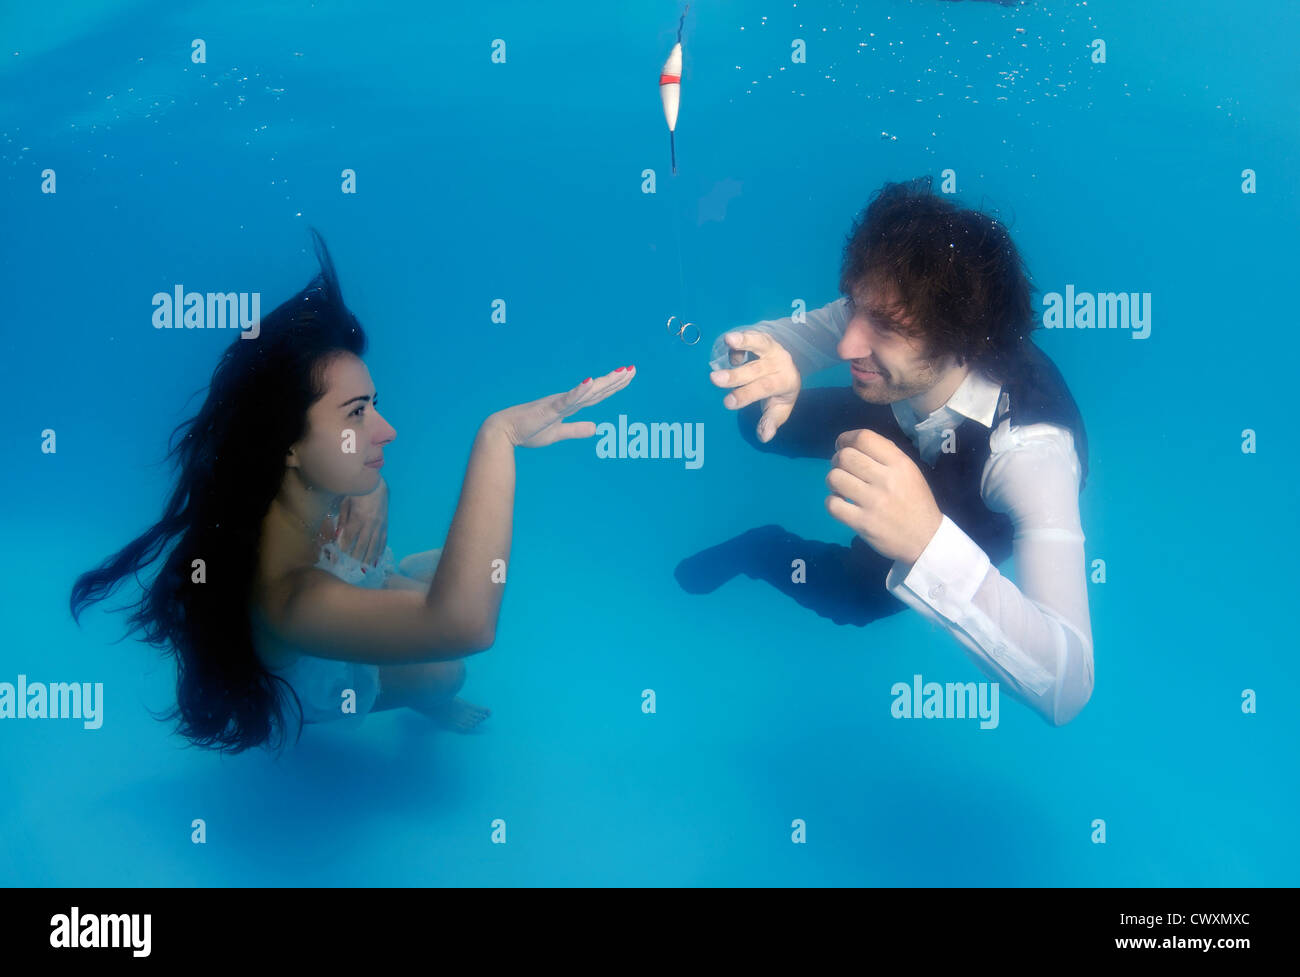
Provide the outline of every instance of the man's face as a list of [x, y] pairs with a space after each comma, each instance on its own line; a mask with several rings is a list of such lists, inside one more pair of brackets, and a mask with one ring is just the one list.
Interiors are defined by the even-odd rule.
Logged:
[[837, 348], [838, 357], [851, 362], [853, 391], [867, 403], [886, 404], [915, 397], [934, 388], [953, 366], [952, 357], [936, 359], [926, 358], [923, 341], [905, 334], [915, 324], [898, 303], [896, 290], [886, 282], [879, 287], [858, 286], [849, 298], [850, 318]]

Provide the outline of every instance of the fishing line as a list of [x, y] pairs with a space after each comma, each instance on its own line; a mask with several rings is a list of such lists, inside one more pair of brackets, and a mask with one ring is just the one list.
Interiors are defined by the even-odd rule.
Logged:
[[[682, 70], [682, 40], [685, 20], [691, 4], [687, 3], [679, 19], [675, 43], [661, 70], [659, 82], [664, 111], [670, 134], [670, 155], [673, 178], [677, 175], [675, 151], [675, 129], [680, 101], [680, 93]], [[681, 190], [677, 187], [672, 195], [673, 225], [677, 249], [677, 259], [679, 274], [679, 296], [683, 308], [688, 308], [688, 298], [685, 283], [681, 222]], [[674, 316], [669, 318], [669, 331], [671, 331]]]
[[675, 192], [673, 196], [673, 224], [676, 238], [679, 273], [680, 297], [683, 308], [688, 308], [686, 289], [684, 281], [684, 265], [681, 227], [680, 194]]

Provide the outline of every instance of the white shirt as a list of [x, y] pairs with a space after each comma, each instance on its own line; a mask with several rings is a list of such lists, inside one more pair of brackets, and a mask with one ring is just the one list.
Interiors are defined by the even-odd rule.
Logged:
[[[990, 456], [981, 475], [980, 496], [990, 511], [1007, 513], [1014, 527], [1013, 554], [1020, 587], [1001, 574], [981, 548], [947, 516], [913, 566], [896, 560], [886, 578], [886, 589], [923, 615], [946, 628], [961, 644], [978, 667], [1056, 726], [1071, 721], [1087, 703], [1093, 688], [1093, 647], [1088, 603], [1086, 565], [1078, 504], [1080, 466], [1070, 430], [1045, 423], [1012, 426], [1006, 417], [990, 432]], [[973, 369], [946, 404], [921, 419], [905, 400], [891, 404], [895, 417], [927, 465], [934, 465], [946, 429], [954, 429], [964, 416], [990, 427], [998, 413], [1001, 385]], [[744, 328], [765, 331], [789, 351], [802, 377], [842, 362], [835, 352], [849, 318], [846, 298], [806, 313], [806, 323], [795, 324], [790, 318], [763, 321]], [[728, 349], [719, 335], [713, 347], [714, 369], [729, 369]]]

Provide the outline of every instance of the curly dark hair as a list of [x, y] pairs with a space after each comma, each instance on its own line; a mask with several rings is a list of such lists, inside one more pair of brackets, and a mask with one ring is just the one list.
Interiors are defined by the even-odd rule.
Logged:
[[[179, 472], [161, 520], [95, 568], [79, 575], [71, 591], [70, 607], [74, 621], [88, 605], [108, 597], [126, 580], [162, 558], [163, 563], [134, 606], [127, 635], [140, 632], [146, 642], [167, 650], [177, 663], [177, 706], [162, 719], [180, 719], [178, 732], [195, 746], [235, 753], [265, 744], [285, 727], [286, 691], [298, 703], [301, 735], [301, 705], [288, 682], [266, 670], [254, 650], [249, 604], [260, 544], [261, 523], [283, 480], [285, 454], [305, 434], [307, 409], [325, 393], [324, 374], [330, 362], [339, 354], [363, 355], [367, 340], [360, 324], [344, 304], [333, 265], [322, 237], [311, 229], [321, 270], [307, 287], [262, 319], [258, 338], [235, 337], [218, 362], [200, 411], [174, 431], [169, 453]], [[197, 584], [192, 577], [195, 560], [205, 563], [205, 581]]]
[[915, 319], [910, 331], [897, 322], [897, 310], [875, 304], [873, 308], [892, 318], [896, 329], [919, 340], [931, 358], [953, 354], [961, 365], [968, 362], [979, 366], [999, 382], [1011, 380], [1016, 351], [1038, 325], [1031, 300], [1033, 288], [1026, 268], [1004, 224], [979, 211], [962, 209], [947, 198], [933, 193], [930, 176], [899, 183], [885, 183], [854, 222], [845, 246], [839, 288], [855, 304], [862, 294], [885, 282], [892, 282], [904, 311]]

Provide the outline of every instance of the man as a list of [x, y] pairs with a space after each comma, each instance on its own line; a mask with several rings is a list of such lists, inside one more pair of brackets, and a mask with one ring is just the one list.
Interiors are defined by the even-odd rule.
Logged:
[[[1076, 405], [1057, 368], [1028, 337], [1036, 324], [1028, 277], [1006, 229], [995, 220], [932, 194], [928, 178], [904, 184], [886, 184], [855, 224], [844, 254], [840, 285], [844, 298], [806, 314], [806, 321], [768, 320], [716, 340], [711, 381], [732, 391], [723, 402], [730, 409], [753, 408], [739, 418], [746, 433], [757, 416], [757, 443], [796, 456], [830, 457], [828, 512], [856, 533], [851, 555], [808, 561], [808, 584], [831, 587], [869, 602], [883, 577], [885, 591], [945, 628], [961, 643], [978, 667], [1056, 726], [1077, 716], [1093, 689], [1093, 653], [1078, 497], [1087, 476], [1087, 437]], [[843, 360], [851, 363], [852, 387], [811, 389], [800, 399], [801, 378]], [[1019, 588], [994, 566], [1014, 554]]]

